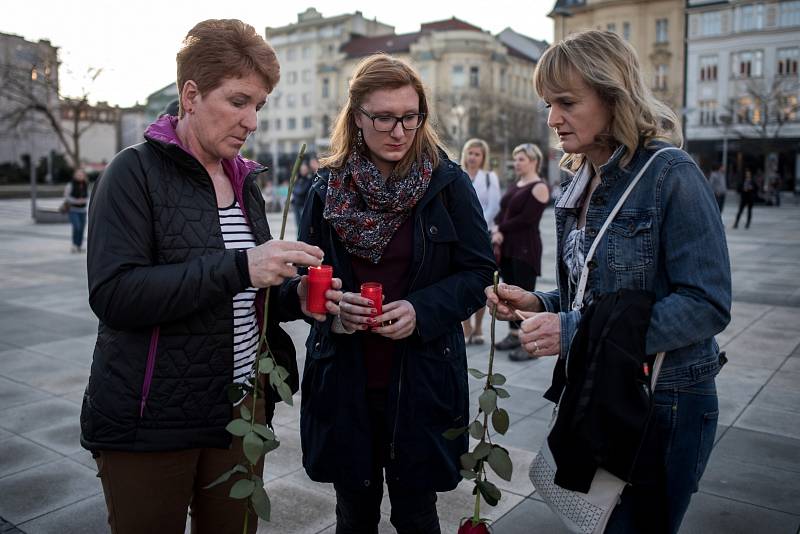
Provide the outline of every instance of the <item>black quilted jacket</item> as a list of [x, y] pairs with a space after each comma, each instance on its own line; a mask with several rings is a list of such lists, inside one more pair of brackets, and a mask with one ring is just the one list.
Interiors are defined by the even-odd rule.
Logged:
[[[98, 336], [81, 415], [81, 444], [91, 450], [159, 451], [201, 447], [229, 447], [230, 437], [224, 428], [231, 418], [231, 404], [227, 398], [227, 386], [232, 383], [233, 341], [232, 297], [246, 287], [246, 280], [237, 268], [235, 251], [225, 249], [218, 217], [216, 199], [210, 177], [199, 162], [176, 144], [161, 136], [146, 136], [147, 142], [121, 151], [109, 165], [96, 187], [89, 214], [88, 273], [90, 305], [99, 319]], [[278, 286], [272, 290], [268, 336], [272, 350], [291, 372], [290, 385], [297, 390], [297, 372], [293, 345], [289, 336], [278, 327], [279, 320], [298, 315], [299, 302]], [[257, 244], [271, 239], [262, 197], [253, 177], [264, 169], [239, 157], [228, 164], [237, 166], [241, 180], [233, 186], [248, 218]]]

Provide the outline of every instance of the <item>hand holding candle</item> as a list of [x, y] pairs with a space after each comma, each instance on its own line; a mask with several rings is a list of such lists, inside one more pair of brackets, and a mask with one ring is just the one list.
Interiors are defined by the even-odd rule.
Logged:
[[373, 318], [382, 313], [382, 286], [380, 283], [370, 282], [361, 284], [361, 296], [372, 301], [375, 312], [370, 314]]
[[328, 313], [325, 306], [326, 300], [325, 294], [332, 286], [332, 280], [333, 268], [329, 265], [321, 265], [317, 267], [309, 267], [308, 272], [308, 286], [306, 300], [306, 308], [311, 313], [318, 313], [323, 314]]

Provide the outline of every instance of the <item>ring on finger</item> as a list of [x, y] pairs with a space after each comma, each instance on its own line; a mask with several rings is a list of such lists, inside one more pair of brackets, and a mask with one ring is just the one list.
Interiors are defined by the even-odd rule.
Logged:
[[535, 340], [533, 341], [534, 347], [533, 353], [536, 354], [540, 349], [537, 341]]

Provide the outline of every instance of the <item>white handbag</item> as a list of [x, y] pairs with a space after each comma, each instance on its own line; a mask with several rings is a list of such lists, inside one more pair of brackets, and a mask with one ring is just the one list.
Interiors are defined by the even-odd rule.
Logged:
[[[566, 489], [555, 484], [556, 464], [546, 438], [531, 465], [529, 475], [536, 491], [567, 528], [570, 532], [583, 534], [600, 533], [604, 531], [614, 509], [619, 502], [621, 494], [628, 483], [600, 467], [595, 472], [588, 494]], [[589, 271], [588, 265], [603, 235], [631, 192], [653, 160], [659, 153], [676, 148], [668, 147], [656, 151], [631, 182], [597, 234], [585, 258], [581, 276], [573, 303], [573, 310], [581, 310]], [[656, 354], [651, 381], [651, 391], [655, 391], [656, 382], [664, 357], [664, 352]], [[549, 434], [557, 418], [558, 406], [556, 406], [548, 430]]]

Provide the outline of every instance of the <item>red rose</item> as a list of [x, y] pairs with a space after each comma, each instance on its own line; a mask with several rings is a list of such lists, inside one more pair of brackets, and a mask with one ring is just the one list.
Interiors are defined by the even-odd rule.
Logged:
[[466, 518], [461, 524], [458, 530], [457, 534], [488, 534], [489, 530], [487, 524], [482, 521], [475, 525], [474, 526], [471, 518]]

